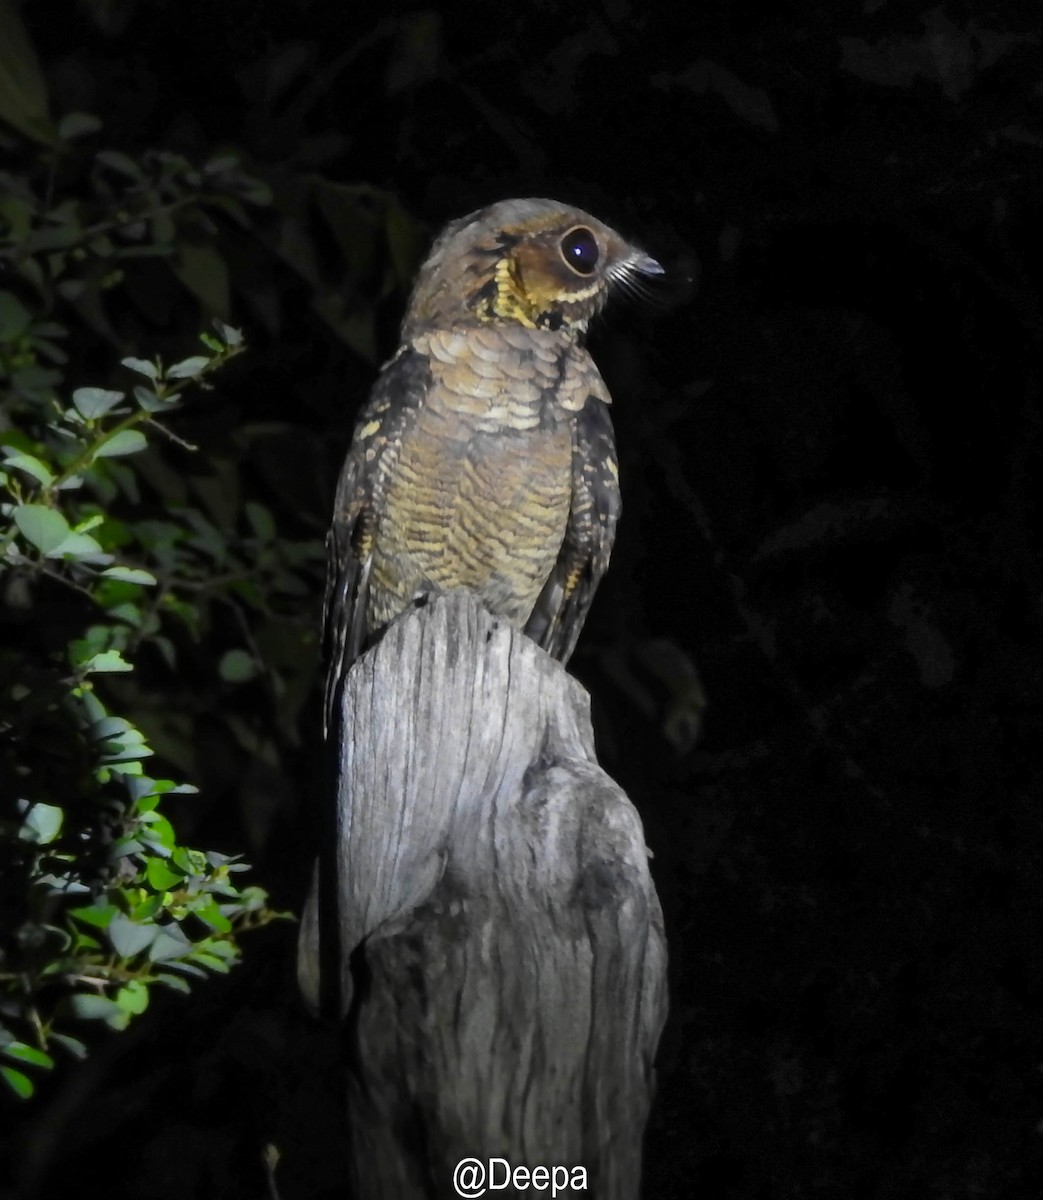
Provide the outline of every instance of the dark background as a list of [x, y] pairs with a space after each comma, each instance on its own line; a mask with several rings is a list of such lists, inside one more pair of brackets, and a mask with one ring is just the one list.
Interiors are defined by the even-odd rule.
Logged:
[[[617, 550], [573, 665], [592, 693], [601, 758], [642, 812], [667, 925], [672, 1009], [659, 1054], [660, 1093], [646, 1141], [646, 1195], [746, 1198], [1038, 1198], [1043, 1120], [1040, 921], [1041, 569], [1039, 533], [1043, 57], [1036, 4], [889, 3], [665, 6], [633, 3], [466, 5], [442, 11], [330, 3], [33, 1], [22, 10], [52, 86], [52, 108], [102, 115], [109, 145], [202, 154], [229, 145], [262, 173], [375, 185], [427, 228], [506, 195], [549, 195], [585, 206], [672, 266], [661, 304], [616, 303], [590, 341], [614, 396], [625, 509]], [[283, 923], [253, 937], [233, 977], [160, 1005], [12, 1117], [5, 1154], [24, 1198], [103, 1193], [110, 1197], [264, 1197], [263, 1146], [278, 1145], [282, 1198], [336, 1196], [342, 1140], [326, 1040], [298, 1012], [291, 983], [294, 928]], [[394, 341], [405, 292], [374, 282], [393, 245], [352, 263], [329, 208], [300, 216], [322, 253], [311, 296], [275, 311], [259, 247], [236, 243], [228, 317], [247, 331], [252, 350], [221, 383], [213, 437], [248, 419], [279, 427], [279, 456], [251, 458], [244, 476], [294, 537], [320, 538], [356, 410]], [[263, 778], [242, 758], [198, 752], [204, 799], [185, 815], [197, 842], [247, 851], [277, 903], [296, 909], [303, 894], [318, 735], [315, 696], [301, 707], [292, 747]], [[323, 316], [316, 298], [340, 292], [366, 309], [364, 336]], [[213, 736], [215, 696], [194, 713], [197, 739]], [[179, 323], [175, 309], [153, 315], [156, 338]]]

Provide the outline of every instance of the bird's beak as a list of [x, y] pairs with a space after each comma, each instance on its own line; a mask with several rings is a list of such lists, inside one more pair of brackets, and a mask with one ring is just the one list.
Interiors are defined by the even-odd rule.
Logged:
[[659, 276], [667, 274], [665, 268], [655, 259], [643, 251], [636, 251], [626, 262], [626, 269], [647, 276]]

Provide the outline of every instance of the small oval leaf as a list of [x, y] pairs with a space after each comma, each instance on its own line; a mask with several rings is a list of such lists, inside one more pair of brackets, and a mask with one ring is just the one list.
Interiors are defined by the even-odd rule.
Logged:
[[11, 293], [7, 291], [0, 291], [0, 342], [11, 342], [21, 336], [29, 327], [32, 321], [32, 315], [26, 307]]
[[13, 1042], [4, 1046], [0, 1052], [12, 1059], [45, 1069], [53, 1069], [54, 1061], [50, 1055], [39, 1049], [20, 1042]]
[[13, 516], [16, 525], [25, 538], [45, 555], [51, 552], [69, 536], [70, 531], [66, 519], [58, 512], [44, 505], [29, 504], [16, 507]]
[[171, 962], [182, 958], [192, 951], [192, 943], [177, 924], [161, 926], [149, 952], [149, 958], [154, 961], [164, 961]]
[[115, 905], [105, 904], [96, 904], [70, 910], [70, 914], [77, 919], [98, 928], [106, 928], [119, 912]]
[[76, 1059], [81, 1060], [85, 1058], [87, 1054], [87, 1046], [79, 1039], [67, 1034], [53, 1033], [50, 1036], [52, 1041], [59, 1045]]
[[137, 980], [131, 980], [118, 991], [115, 998], [120, 1007], [129, 1014], [138, 1015], [147, 1010], [149, 995], [147, 985]]
[[182, 993], [190, 993], [191, 989], [187, 981], [180, 977], [164, 973], [157, 973], [156, 981], [172, 989]]
[[233, 649], [226, 652], [220, 660], [218, 668], [220, 677], [227, 682], [239, 683], [247, 681], [255, 677], [258, 672], [258, 667], [254, 659], [247, 651], [240, 649]]
[[146, 949], [155, 939], [158, 927], [138, 924], [120, 913], [112, 919], [107, 931], [111, 943], [116, 953], [125, 958], [132, 958]]
[[49, 115], [46, 79], [19, 13], [19, 5], [0, 4], [0, 118], [30, 138], [45, 144], [52, 143], [54, 136], [54, 129]]
[[209, 359], [204, 356], [194, 356], [173, 365], [167, 370], [166, 375], [168, 379], [193, 378], [198, 376], [209, 363]]
[[162, 858], [153, 857], [149, 860], [146, 870], [146, 877], [150, 885], [158, 891], [165, 892], [184, 881], [184, 875], [171, 869]]
[[62, 808], [38, 802], [30, 808], [24, 819], [18, 835], [21, 840], [40, 845], [50, 844], [59, 836], [65, 814]]
[[230, 326], [215, 317], [213, 324], [226, 346], [232, 348], [242, 345], [242, 334], [240, 330]]
[[84, 418], [89, 420], [99, 418], [116, 406], [124, 399], [124, 393], [92, 387], [83, 387], [75, 390], [72, 397], [75, 408]]
[[126, 661], [118, 650], [111, 649], [94, 654], [83, 666], [86, 673], [118, 672], [124, 672], [133, 670], [132, 665]]
[[149, 572], [143, 569], [120, 566], [112, 566], [101, 572], [104, 577], [129, 583], [149, 586], [157, 584], [156, 578]]
[[78, 994], [71, 997], [71, 1007], [74, 1015], [82, 1019], [91, 1020], [104, 1020], [108, 1021], [122, 1016], [122, 1010], [114, 1001], [105, 996], [90, 994]]
[[129, 357], [121, 360], [121, 365], [154, 381], [159, 378], [159, 370], [155, 363], [135, 357]]
[[40, 459], [28, 454], [20, 453], [12, 455], [5, 460], [4, 466], [18, 468], [35, 479], [45, 487], [50, 485], [55, 477], [51, 471]]
[[58, 122], [57, 130], [59, 138], [63, 140], [70, 140], [96, 132], [102, 127], [102, 121], [95, 115], [79, 112], [73, 112], [65, 115]]
[[114, 457], [126, 455], [138, 452], [147, 446], [147, 439], [139, 430], [131, 429], [125, 429], [117, 432], [98, 446], [94, 453], [99, 457]]
[[113, 556], [103, 551], [98, 541], [88, 534], [71, 532], [57, 546], [47, 553], [47, 557], [68, 559], [93, 564], [102, 564], [111, 562]]
[[31, 1081], [21, 1072], [9, 1067], [3, 1066], [0, 1070], [0, 1075], [12, 1090], [22, 1099], [27, 1099], [32, 1096], [35, 1089]]
[[161, 397], [153, 390], [141, 385], [136, 385], [133, 390], [134, 397], [140, 408], [150, 413], [169, 409], [180, 401], [180, 397], [176, 395], [165, 398]]

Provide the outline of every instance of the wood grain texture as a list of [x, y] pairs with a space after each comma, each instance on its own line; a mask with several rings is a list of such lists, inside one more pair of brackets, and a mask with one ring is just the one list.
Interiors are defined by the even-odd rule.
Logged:
[[[348, 1092], [358, 1195], [368, 1199], [452, 1196], [451, 1169], [460, 1158], [501, 1156], [515, 1165], [583, 1165], [591, 1197], [621, 1198], [638, 1196], [641, 1138], [653, 1092], [653, 1058], [666, 1011], [666, 947], [640, 820], [627, 798], [595, 761], [588, 696], [554, 659], [468, 595], [452, 593], [404, 614], [350, 672], [343, 693], [338, 850], [343, 1007], [353, 1050]], [[317, 996], [317, 922], [313, 904], [302, 925], [300, 965], [304, 993]]]

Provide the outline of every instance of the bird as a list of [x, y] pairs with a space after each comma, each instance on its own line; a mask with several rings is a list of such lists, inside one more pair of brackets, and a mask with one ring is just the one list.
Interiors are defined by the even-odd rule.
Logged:
[[665, 269], [647, 253], [580, 208], [546, 198], [502, 200], [450, 222], [437, 237], [414, 282], [395, 354], [384, 364], [356, 426], [337, 487], [328, 540], [324, 625], [327, 650], [326, 730], [329, 737], [347, 670], [397, 615], [430, 594], [466, 590], [564, 664], [569, 660], [609, 560], [621, 507], [609, 392], [583, 341], [590, 323], [614, 290], [642, 293]]

